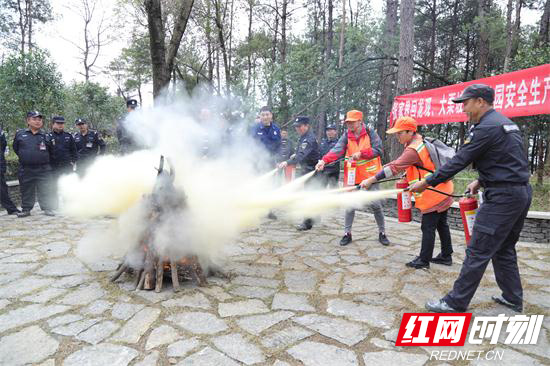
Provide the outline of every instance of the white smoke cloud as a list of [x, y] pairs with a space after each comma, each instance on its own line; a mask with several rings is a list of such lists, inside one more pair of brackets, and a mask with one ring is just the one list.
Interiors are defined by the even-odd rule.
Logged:
[[[153, 190], [161, 153], [168, 159], [166, 166], [175, 172], [174, 185], [186, 195], [186, 209], [177, 211], [157, 223], [149, 243], [160, 256], [176, 259], [192, 254], [200, 256], [202, 262], [218, 264], [223, 262], [223, 246], [238, 238], [243, 230], [258, 225], [271, 209], [276, 208], [286, 211], [289, 218], [295, 220], [337, 207], [358, 207], [369, 201], [395, 193], [382, 192], [330, 193], [323, 191], [306, 192], [302, 188], [306, 177], [281, 188], [280, 172], [272, 171], [264, 152], [248, 134], [251, 123], [244, 118], [229, 121], [223, 116], [235, 116], [236, 107], [229, 101], [200, 95], [192, 97], [182, 97], [176, 101], [167, 98], [159, 100], [154, 108], [143, 109], [130, 113], [127, 119], [128, 127], [144, 149], [126, 156], [106, 156], [98, 158], [82, 179], [75, 175], [63, 177], [59, 182], [65, 214], [85, 218], [101, 215], [117, 215], [117, 221], [107, 231], [90, 233], [79, 243], [78, 254], [87, 258], [111, 255], [121, 256], [129, 252], [134, 253], [126, 257], [126, 261], [136, 265], [142, 261], [139, 239], [152, 222], [143, 198]], [[200, 118], [211, 114], [207, 120]]]

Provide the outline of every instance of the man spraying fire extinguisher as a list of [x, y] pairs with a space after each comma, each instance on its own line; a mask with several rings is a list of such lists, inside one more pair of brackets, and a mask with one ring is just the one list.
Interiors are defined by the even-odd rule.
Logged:
[[440, 168], [432, 175], [410, 186], [411, 192], [422, 192], [429, 186], [437, 185], [449, 179], [472, 163], [479, 174], [479, 178], [468, 186], [470, 193], [476, 194], [480, 186], [484, 187], [483, 202], [477, 212], [472, 235], [460, 273], [450, 292], [441, 299], [427, 302], [426, 307], [429, 311], [440, 312], [465, 312], [479, 285], [489, 261], [492, 261], [496, 281], [503, 294], [493, 297], [494, 301], [517, 312], [523, 312], [523, 294], [515, 246], [517, 242], [530, 206], [532, 197], [532, 190], [529, 184], [529, 168], [521, 134], [517, 125], [493, 108], [495, 92], [492, 88], [484, 84], [474, 84], [467, 87], [459, 98], [452, 99], [456, 103], [463, 103], [463, 110], [468, 116], [473, 126], [465, 143], [451, 160]]
[[[415, 206], [422, 212], [421, 226], [422, 234], [421, 249], [418, 257], [405, 265], [409, 267], [418, 269], [429, 268], [430, 262], [447, 265], [451, 265], [453, 251], [450, 232], [447, 220], [447, 212], [453, 201], [452, 197], [433, 191], [429, 190], [415, 196]], [[401, 117], [395, 121], [395, 126], [386, 132], [390, 134], [394, 134], [398, 140], [405, 148], [400, 157], [386, 165], [373, 176], [361, 182], [361, 188], [368, 188], [379, 180], [386, 179], [406, 170], [406, 180], [410, 185], [433, 173], [435, 167], [422, 136], [417, 131], [417, 121], [410, 117]], [[436, 189], [450, 195], [453, 193], [453, 183], [449, 180], [438, 185]], [[439, 235], [441, 243], [441, 253], [433, 257], [436, 229]]]
[[[375, 130], [367, 126], [363, 122], [363, 113], [358, 110], [352, 110], [347, 112], [345, 121], [348, 133], [344, 133], [333, 148], [317, 163], [316, 168], [319, 171], [323, 170], [326, 164], [332, 163], [345, 156], [344, 173], [344, 184], [348, 186], [353, 186], [360, 183], [363, 180], [375, 174], [382, 167], [380, 156], [383, 151], [381, 140]], [[385, 222], [381, 202], [377, 201], [370, 204], [372, 210], [379, 230], [379, 242], [385, 246], [391, 244], [385, 234]], [[347, 209], [345, 215], [345, 232], [343, 237], [339, 243], [343, 246], [349, 244], [352, 240], [351, 230], [355, 214], [355, 209]], [[376, 191], [380, 188], [376, 185], [371, 188]]]

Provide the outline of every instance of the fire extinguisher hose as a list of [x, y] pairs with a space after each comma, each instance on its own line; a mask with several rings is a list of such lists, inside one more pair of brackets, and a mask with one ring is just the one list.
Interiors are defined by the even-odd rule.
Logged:
[[[461, 198], [467, 195], [464, 194], [462, 195], [457, 195], [449, 194], [445, 192], [432, 188], [426, 188], [426, 190], [428, 190], [436, 192], [440, 194], [455, 198]], [[410, 189], [406, 188], [408, 189], [404, 189], [404, 191], [408, 191]]]

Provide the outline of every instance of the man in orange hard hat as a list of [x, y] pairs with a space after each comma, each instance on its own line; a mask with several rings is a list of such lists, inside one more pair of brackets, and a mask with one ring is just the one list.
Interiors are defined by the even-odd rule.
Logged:
[[[429, 190], [419, 194], [415, 194], [415, 206], [422, 212], [421, 226], [422, 238], [420, 255], [406, 265], [414, 269], [429, 268], [430, 262], [447, 265], [453, 264], [451, 254], [453, 253], [450, 230], [447, 221], [447, 212], [453, 201], [452, 197]], [[386, 179], [406, 170], [406, 178], [409, 184], [413, 184], [434, 171], [435, 167], [421, 135], [417, 133], [417, 121], [410, 117], [401, 117], [396, 120], [394, 127], [388, 130], [387, 134], [393, 134], [405, 148], [401, 156], [386, 165], [375, 174], [362, 182], [360, 187], [367, 188], [381, 179]], [[449, 180], [438, 185], [436, 189], [449, 194], [453, 194], [453, 183]], [[435, 235], [436, 229], [439, 234], [441, 243], [441, 253], [434, 258], [432, 257], [435, 243]]]
[[[334, 147], [326, 154], [319, 161], [316, 167], [317, 170], [323, 170], [326, 164], [332, 163], [345, 156], [344, 177], [344, 183], [349, 186], [357, 185], [363, 180], [369, 177], [381, 168], [381, 162], [380, 157], [383, 151], [382, 143], [376, 131], [363, 123], [363, 113], [358, 110], [352, 110], [347, 112], [345, 121], [348, 132], [342, 135]], [[385, 234], [385, 222], [381, 202], [377, 201], [370, 204], [372, 210], [379, 230], [379, 242], [387, 247], [390, 243]], [[352, 240], [351, 230], [355, 214], [355, 209], [347, 209], [345, 216], [345, 229], [344, 237], [340, 240], [340, 245], [344, 246], [349, 244]], [[379, 189], [378, 184], [372, 187], [374, 191]]]

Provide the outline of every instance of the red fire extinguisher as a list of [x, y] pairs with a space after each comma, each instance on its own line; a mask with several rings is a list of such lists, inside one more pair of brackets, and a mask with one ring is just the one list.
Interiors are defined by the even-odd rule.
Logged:
[[[411, 192], [407, 191], [402, 192], [397, 194], [398, 222], [411, 222], [412, 218], [412, 211]], [[408, 182], [404, 179], [396, 182], [396, 189], [404, 189], [408, 187]]]
[[295, 179], [295, 174], [296, 166], [294, 165], [287, 165], [284, 170], [284, 174], [285, 180], [287, 183]]
[[459, 200], [459, 204], [460, 212], [464, 229], [466, 245], [470, 245], [469, 244], [470, 239], [473, 232], [473, 228], [478, 207], [478, 203], [477, 199], [473, 196], [469, 194]]
[[347, 167], [346, 180], [346, 186], [353, 186], [355, 185], [356, 175], [356, 169], [357, 165], [355, 160], [348, 160], [347, 163]]

